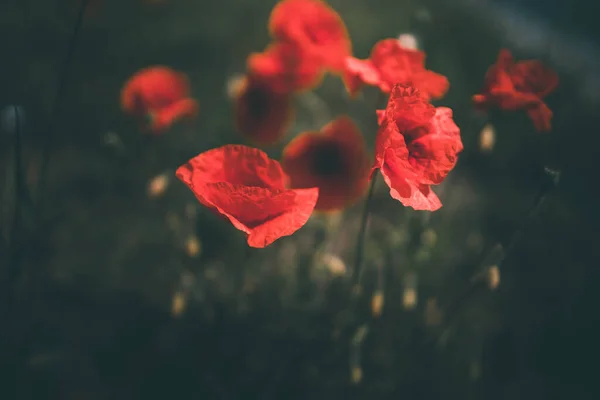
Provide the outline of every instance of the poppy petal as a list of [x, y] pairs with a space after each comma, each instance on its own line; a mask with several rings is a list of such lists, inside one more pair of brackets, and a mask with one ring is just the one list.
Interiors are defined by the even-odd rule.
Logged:
[[247, 76], [241, 85], [235, 99], [234, 110], [235, 122], [237, 130], [250, 141], [259, 145], [273, 145], [282, 139], [285, 134], [295, 115], [290, 94], [273, 91], [270, 85], [251, 76]]
[[378, 124], [380, 127], [383, 123], [385, 119], [386, 114], [385, 110], [376, 110], [377, 120], [378, 120]]
[[452, 120], [452, 110], [445, 107], [435, 108], [424, 100], [418, 90], [400, 85], [394, 85], [385, 112], [378, 110], [379, 129], [377, 134], [375, 148], [375, 160], [371, 172], [371, 176], [378, 168], [390, 189], [390, 195], [404, 204], [418, 210], [438, 210], [442, 203], [429, 186], [441, 183], [456, 164], [459, 152], [463, 150], [459, 127]]
[[535, 127], [537, 131], [542, 132], [547, 132], [551, 130], [551, 122], [553, 113], [549, 107], [545, 103], [541, 102], [536, 106], [528, 110], [528, 115], [533, 122]]
[[440, 99], [446, 94], [450, 86], [448, 79], [444, 75], [428, 70], [426, 70], [415, 74], [413, 86], [418, 89], [427, 100], [432, 99]]
[[271, 159], [262, 151], [241, 145], [228, 145], [199, 154], [176, 171], [177, 177], [188, 186], [203, 205], [225, 217], [238, 229], [244, 232], [248, 237], [248, 244], [253, 247], [265, 247], [280, 237], [290, 235], [305, 224], [315, 207], [318, 197], [318, 188], [285, 189], [285, 176], [278, 162]]
[[319, 199], [316, 206], [317, 210], [328, 211], [340, 209], [355, 201], [363, 194], [367, 187], [370, 162], [363, 137], [360, 131], [353, 121], [348, 116], [341, 116], [323, 127], [320, 132], [306, 132], [302, 133], [292, 140], [284, 150], [282, 161], [283, 168], [290, 178], [290, 187], [295, 188], [319, 187]]
[[[183, 117], [190, 118], [195, 116], [197, 112], [197, 102], [190, 98], [190, 88], [189, 81], [186, 75], [175, 71], [165, 66], [152, 66], [141, 70], [134, 74], [125, 84], [121, 92], [121, 107], [123, 111], [139, 119], [143, 130], [150, 130], [155, 133], [159, 133], [170, 127], [177, 119]], [[145, 120], [150, 115], [150, 121]]]
[[318, 200], [319, 192], [318, 188], [311, 188], [307, 189], [289, 189], [287, 193], [294, 193], [293, 197], [287, 196], [279, 201], [285, 201], [286, 211], [265, 224], [256, 227], [250, 234], [248, 238], [248, 244], [252, 247], [264, 247], [270, 244], [278, 238], [291, 235], [304, 226], [312, 214]]
[[343, 75], [343, 81], [350, 96], [354, 96], [360, 89], [363, 84], [374, 86], [378, 86], [381, 81], [379, 72], [369, 60], [363, 60], [352, 57], [347, 57], [345, 61], [345, 67]]
[[441, 202], [435, 193], [430, 189], [429, 185], [419, 183], [419, 177], [411, 167], [409, 160], [409, 153], [405, 143], [401, 135], [393, 135], [395, 129], [390, 126], [389, 132], [390, 138], [387, 142], [389, 146], [383, 153], [379, 161], [380, 171], [386, 183], [390, 189], [390, 196], [395, 199], [401, 202], [404, 206], [411, 207], [416, 210], [425, 210], [434, 211], [442, 207]]
[[177, 170], [177, 177], [189, 186], [200, 186], [207, 183], [228, 182], [232, 184], [240, 184], [253, 187], [284, 189], [286, 181], [285, 175], [280, 165], [276, 160], [270, 159], [266, 153], [258, 149], [241, 145], [228, 145], [204, 152], [193, 158]]
[[415, 88], [403, 85], [395, 85], [391, 92], [386, 111], [386, 115], [391, 115], [400, 129], [406, 132], [411, 131], [428, 124], [435, 114], [435, 107], [427, 102], [421, 95], [421, 93]]
[[431, 121], [430, 128], [426, 134], [414, 139], [411, 143], [411, 160], [414, 166], [418, 165], [420, 173], [420, 182], [424, 184], [438, 184], [442, 182], [448, 174], [455, 166], [458, 159], [458, 153], [463, 150], [463, 146], [460, 136], [460, 130], [454, 122], [452, 118], [452, 110], [445, 107], [437, 107], [435, 116]]
[[269, 20], [269, 29], [272, 36], [279, 41], [290, 42], [301, 47], [309, 54], [318, 58], [322, 66], [335, 72], [343, 71], [345, 58], [352, 54], [352, 46], [347, 29], [340, 15], [325, 2], [320, 0], [282, 0], [273, 8]]
[[558, 82], [558, 75], [537, 60], [528, 60], [515, 62], [509, 50], [501, 49], [495, 64], [489, 67], [485, 75], [485, 82], [482, 93], [473, 96], [473, 102], [477, 108], [485, 108], [494, 105], [504, 110], [526, 110], [534, 123], [535, 128], [539, 131], [548, 131], [551, 127], [552, 112], [542, 99], [557, 88]]
[[421, 95], [425, 100], [442, 98], [450, 86], [446, 77], [425, 68], [425, 53], [419, 50], [403, 47], [397, 38], [389, 38], [381, 40], [374, 45], [369, 60], [359, 60], [351, 57], [346, 60], [344, 78], [347, 89], [351, 95], [357, 91], [361, 83], [376, 86], [384, 93], [389, 93], [396, 84], [415, 87], [421, 90]]
[[263, 53], [254, 53], [249, 56], [247, 62], [248, 71], [255, 77], [268, 85], [274, 92], [285, 94], [292, 92], [300, 92], [316, 87], [321, 81], [324, 75], [324, 71], [319, 61], [298, 46], [287, 42], [277, 42], [269, 46]]
[[222, 215], [228, 218], [235, 227], [248, 235], [248, 244], [252, 247], [265, 247], [281, 237], [291, 235], [306, 223], [315, 207], [318, 196], [318, 189], [314, 188], [306, 189], [288, 190], [252, 187], [224, 182], [206, 184], [203, 188], [203, 200]]
[[155, 132], [159, 132], [170, 127], [175, 122], [182, 119], [194, 119], [198, 114], [198, 103], [192, 99], [184, 99], [176, 102], [165, 108], [158, 110], [153, 116], [151, 129]]
[[416, 184], [411, 180], [404, 177], [401, 171], [394, 167], [393, 163], [388, 164], [386, 163], [381, 170], [384, 180], [390, 189], [390, 196], [395, 199], [401, 202], [404, 206], [411, 207], [416, 210], [436, 211], [443, 205], [437, 196], [428, 185], [420, 185]]
[[540, 62], [536, 60], [525, 60], [517, 63], [509, 70], [516, 89], [520, 91], [524, 91], [532, 93], [536, 95], [540, 98], [544, 98], [550, 93], [554, 91], [558, 85], [559, 81], [558, 76], [555, 72], [548, 68]]

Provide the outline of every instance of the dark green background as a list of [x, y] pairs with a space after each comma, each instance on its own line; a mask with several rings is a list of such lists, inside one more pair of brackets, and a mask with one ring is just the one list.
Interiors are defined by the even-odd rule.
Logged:
[[[19, 279], [6, 283], [0, 325], [0, 399], [445, 399], [593, 399], [598, 395], [595, 379], [598, 315], [597, 214], [598, 104], [589, 103], [575, 84], [578, 77], [561, 72], [561, 86], [547, 101], [555, 113], [552, 133], [536, 134], [525, 114], [492, 112], [487, 118], [473, 112], [469, 97], [480, 89], [485, 72], [502, 46], [510, 46], [496, 26], [473, 11], [466, 2], [366, 0], [330, 1], [347, 22], [357, 56], [365, 58], [375, 41], [409, 31], [417, 34], [428, 56], [426, 66], [449, 77], [452, 89], [438, 104], [453, 107], [465, 147], [458, 166], [438, 189], [444, 208], [430, 216], [406, 209], [391, 199], [382, 184], [378, 186], [367, 248], [366, 294], [372, 290], [376, 267], [384, 268], [386, 304], [382, 318], [372, 323], [362, 349], [364, 377], [360, 386], [349, 383], [349, 344], [357, 321], [368, 318], [367, 298], [349, 313], [349, 283], [310, 263], [318, 244], [351, 263], [360, 206], [348, 209], [339, 235], [326, 234], [317, 218], [291, 238], [281, 239], [266, 250], [247, 249], [242, 234], [201, 209], [192, 221], [183, 216], [186, 204], [196, 202], [187, 188], [173, 179], [164, 198], [147, 199], [147, 180], [161, 172], [170, 172], [197, 153], [222, 144], [244, 142], [234, 131], [225, 83], [233, 74], [243, 72], [246, 54], [264, 49], [269, 40], [265, 26], [273, 1], [243, 0], [168, 0], [164, 6], [149, 7], [136, 0], [104, 1], [86, 15], [54, 132], [48, 130], [58, 79], [77, 12], [76, 0], [4, 0], [0, 6], [0, 105], [21, 104], [26, 111], [25, 156], [28, 168], [35, 166], [47, 135], [52, 135], [52, 156], [48, 171], [48, 189], [40, 199], [42, 220], [24, 226], [20, 236]], [[188, 73], [201, 108], [199, 120], [158, 137], [143, 136], [119, 108], [119, 92], [124, 81], [139, 68], [161, 63]], [[316, 127], [339, 114], [348, 113], [356, 120], [371, 145], [374, 140], [377, 93], [368, 89], [361, 101], [348, 101], [339, 80], [331, 76], [316, 93], [328, 107], [310, 106], [312, 97], [298, 98], [298, 120], [289, 135]], [[562, 171], [560, 184], [526, 226], [501, 267], [501, 286], [493, 293], [471, 278], [482, 271], [481, 262], [497, 242], [507, 243], [524, 222], [544, 178], [543, 165]], [[528, 10], [570, 32], [579, 32], [594, 41], [586, 12], [567, 13], [568, 4], [542, 8], [529, 1]], [[12, 211], [10, 175], [12, 137], [0, 139], [4, 217]], [[172, 295], [181, 288], [182, 273], [195, 277], [185, 313], [177, 319], [170, 315]], [[419, 302], [415, 311], [404, 310], [401, 299], [407, 272], [419, 275]], [[478, 133], [488, 120], [497, 128], [497, 143], [493, 153], [483, 155], [478, 148]], [[444, 314], [440, 326], [425, 325], [426, 300], [435, 297]], [[183, 239], [195, 231], [204, 245], [200, 259], [184, 254]], [[436, 246], [424, 250], [418, 238], [425, 228], [437, 233]], [[105, 132], [114, 132], [122, 139], [123, 150], [105, 143]], [[518, 58], [539, 57], [533, 53], [516, 52]], [[430, 20], [418, 17], [422, 8], [429, 10]], [[175, 231], [168, 226], [175, 217], [181, 223]], [[281, 148], [268, 150], [276, 158]]]

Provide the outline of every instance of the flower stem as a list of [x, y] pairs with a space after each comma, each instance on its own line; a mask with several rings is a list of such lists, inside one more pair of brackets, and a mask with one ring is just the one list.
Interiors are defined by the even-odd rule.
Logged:
[[21, 127], [22, 123], [20, 116], [19, 108], [12, 105], [14, 114], [14, 169], [14, 182], [15, 188], [14, 193], [14, 205], [10, 231], [8, 249], [7, 282], [9, 294], [13, 288], [12, 285], [17, 278], [19, 271], [19, 261], [18, 238], [20, 234], [20, 226], [22, 210], [21, 208], [23, 197], [25, 191], [24, 176], [22, 162], [22, 146]]
[[48, 168], [56, 127], [63, 103], [68, 79], [75, 52], [85, 13], [90, 0], [82, 0], [71, 36], [67, 46], [67, 52], [60, 72], [56, 97], [50, 116], [49, 125], [45, 137], [45, 142], [42, 151], [40, 167], [40, 175], [37, 186], [37, 194], [38, 202], [45, 198], [44, 192], [47, 180], [48, 172]]
[[504, 249], [502, 258], [498, 263], [498, 264], [502, 263], [507, 256], [511, 253], [515, 245], [521, 238], [525, 229], [537, 215], [548, 196], [557, 186], [560, 176], [560, 172], [552, 170], [548, 168], [544, 168], [545, 173], [544, 180], [537, 192], [534, 199], [532, 206], [526, 215], [521, 224], [511, 236], [504, 246]]
[[365, 202], [361, 218], [360, 226], [357, 238], [356, 251], [352, 274], [354, 287], [360, 291], [360, 281], [362, 274], [362, 265], [364, 254], [365, 240], [368, 222], [369, 213], [378, 174], [376, 173], [372, 177]]
[[[479, 271], [474, 278], [482, 277], [481, 271], [492, 266], [501, 267], [513, 251], [516, 245], [521, 239], [526, 229], [535, 219], [548, 196], [558, 185], [560, 176], [560, 172], [544, 168], [546, 176], [544, 177], [544, 181], [538, 190], [535, 196], [531, 207], [523, 219], [521, 223], [504, 243], [498, 243], [489, 251], [485, 253], [482, 260], [478, 264]], [[449, 318], [449, 323], [457, 317], [459, 310], [463, 308], [473, 296], [483, 287], [480, 279], [476, 279], [446, 308], [445, 314], [454, 316]]]

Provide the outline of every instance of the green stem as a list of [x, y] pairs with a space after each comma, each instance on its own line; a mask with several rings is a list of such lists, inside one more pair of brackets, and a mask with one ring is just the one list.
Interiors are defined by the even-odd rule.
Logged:
[[364, 255], [365, 240], [367, 228], [369, 213], [378, 174], [376, 173], [372, 177], [367, 196], [364, 206], [361, 218], [360, 226], [357, 238], [356, 251], [352, 275], [355, 287], [360, 285], [360, 279], [362, 275], [362, 266]]
[[14, 199], [14, 206], [9, 238], [8, 250], [9, 254], [9, 259], [7, 267], [7, 282], [9, 291], [13, 289], [12, 285], [16, 279], [19, 273], [19, 262], [18, 239], [20, 232], [22, 196], [25, 190], [24, 177], [22, 163], [21, 122], [18, 107], [14, 106], [14, 117], [15, 121], [14, 138], [14, 180], [15, 184]]
[[38, 180], [37, 191], [38, 203], [45, 197], [45, 187], [47, 182], [48, 168], [57, 123], [61, 110], [65, 94], [67, 82], [71, 68], [80, 31], [83, 23], [85, 12], [91, 0], [82, 0], [71, 36], [68, 43], [67, 52], [59, 77], [57, 93], [53, 108], [50, 117], [48, 129], [45, 136], [45, 142], [42, 151], [40, 167], [40, 176]]

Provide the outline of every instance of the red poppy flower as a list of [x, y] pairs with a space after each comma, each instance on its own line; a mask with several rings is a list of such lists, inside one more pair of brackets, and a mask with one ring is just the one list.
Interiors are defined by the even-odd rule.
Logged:
[[425, 101], [417, 89], [396, 84], [392, 89], [386, 109], [378, 112], [380, 127], [377, 136], [375, 161], [372, 172], [379, 168], [385, 181], [390, 188], [390, 195], [404, 204], [418, 210], [438, 210], [442, 204], [429, 185], [440, 184], [456, 164], [458, 154], [463, 148], [459, 129], [452, 119], [452, 110], [446, 107], [435, 107]]
[[268, 47], [263, 53], [254, 53], [249, 56], [247, 62], [248, 70], [251, 74], [270, 86], [272, 90], [281, 93], [287, 93], [303, 91], [313, 88], [319, 84], [324, 74], [324, 70], [319, 59], [306, 52], [303, 48], [293, 43], [287, 42], [275, 42]]
[[342, 19], [337, 12], [330, 7], [326, 2], [319, 0], [282, 0], [274, 7], [270, 16], [269, 27], [272, 36], [279, 41], [294, 43], [303, 49], [306, 53], [316, 57], [321, 61], [322, 66], [335, 72], [343, 71], [345, 58], [352, 54], [352, 47], [348, 32]]
[[340, 209], [358, 199], [364, 192], [368, 183], [370, 161], [361, 132], [349, 117], [343, 116], [331, 122], [322, 128], [321, 132], [306, 132], [301, 134], [289, 143], [284, 150], [282, 161], [283, 170], [290, 176], [290, 187], [298, 188], [319, 187], [319, 198], [316, 206], [317, 210], [327, 211]]
[[294, 116], [291, 95], [273, 91], [271, 86], [248, 74], [239, 85], [234, 102], [235, 121], [238, 131], [252, 142], [261, 145], [272, 145], [282, 139]]
[[184, 118], [189, 119], [194, 118], [198, 112], [198, 103], [190, 97], [189, 81], [186, 75], [163, 66], [153, 66], [141, 70], [132, 76], [123, 87], [121, 94], [121, 106], [124, 111], [140, 119], [143, 129], [149, 129], [155, 133], [159, 133], [167, 129], [176, 121]]
[[394, 85], [398, 83], [419, 89], [422, 97], [426, 100], [433, 99], [438, 99], [444, 96], [450, 86], [446, 77], [432, 71], [425, 69], [425, 53], [419, 50], [404, 48], [397, 39], [384, 39], [375, 44], [371, 52], [370, 59], [362, 60], [352, 57], [348, 57], [345, 62], [344, 82], [350, 95], [355, 95], [360, 89], [363, 84], [378, 86], [382, 92], [389, 93]]
[[257, 149], [239, 145], [228, 145], [199, 154], [186, 164], [178, 168], [176, 172], [177, 177], [189, 187], [201, 203], [215, 212], [225, 217], [238, 229], [244, 232], [248, 238], [248, 245], [252, 247], [265, 247], [281, 237], [291, 235], [307, 222], [315, 206], [318, 196], [318, 188], [298, 189], [286, 189], [286, 177], [279, 163], [269, 158], [267, 154]]
[[495, 65], [491, 66], [488, 70], [485, 77], [485, 85], [482, 93], [473, 96], [473, 101], [478, 108], [486, 108], [493, 105], [505, 110], [516, 110], [523, 109], [527, 111], [535, 126], [538, 131], [547, 131], [551, 129], [552, 112], [542, 100], [558, 86], [558, 75], [537, 60], [528, 60], [515, 63], [509, 50], [503, 49], [499, 54]]

